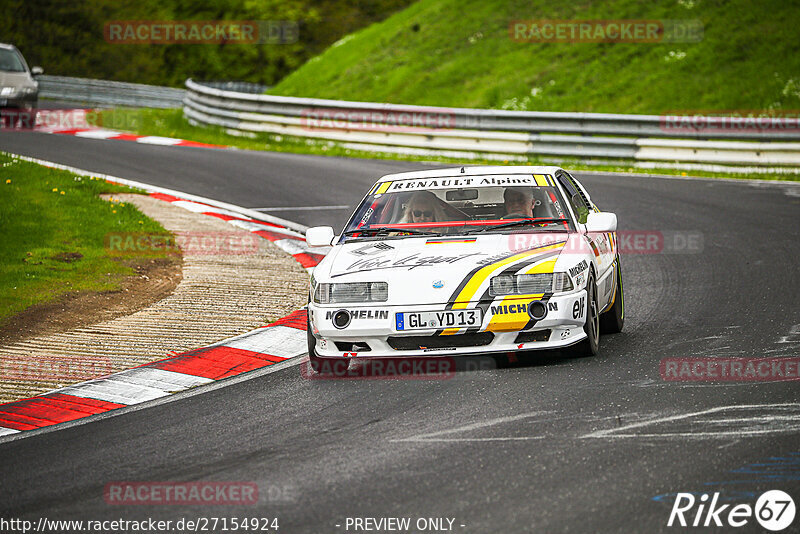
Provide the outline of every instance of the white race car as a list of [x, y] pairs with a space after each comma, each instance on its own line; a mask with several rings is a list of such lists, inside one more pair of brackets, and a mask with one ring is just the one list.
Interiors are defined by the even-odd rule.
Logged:
[[616, 237], [617, 217], [597, 209], [585, 188], [564, 169], [548, 166], [485, 166], [402, 173], [384, 176], [371, 188], [338, 237], [330, 226], [309, 228], [305, 237], [310, 247], [334, 246], [312, 273], [308, 311], [308, 352], [312, 368], [341, 372], [352, 358], [410, 357], [497, 353], [569, 347], [575, 354], [592, 355], [598, 353], [600, 333], [620, 332], [624, 322], [623, 290]]

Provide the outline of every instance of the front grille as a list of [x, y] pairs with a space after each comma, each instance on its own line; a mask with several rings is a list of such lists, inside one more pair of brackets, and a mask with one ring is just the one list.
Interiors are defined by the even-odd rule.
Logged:
[[552, 332], [549, 328], [544, 330], [540, 330], [527, 332], [520, 332], [515, 339], [514, 343], [524, 343], [534, 341], [548, 341]]
[[417, 350], [437, 348], [456, 347], [474, 347], [488, 345], [493, 341], [495, 335], [491, 332], [474, 333], [439, 336], [390, 336], [387, 340], [389, 346], [396, 350]]

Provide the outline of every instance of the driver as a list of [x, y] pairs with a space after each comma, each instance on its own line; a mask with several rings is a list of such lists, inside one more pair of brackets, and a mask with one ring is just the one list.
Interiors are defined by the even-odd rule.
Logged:
[[533, 193], [530, 188], [524, 187], [510, 187], [505, 189], [503, 196], [504, 200], [505, 214], [504, 218], [518, 218], [533, 217], [533, 210], [536, 202], [534, 198]]
[[420, 191], [413, 194], [408, 203], [404, 214], [402, 218], [399, 222], [404, 223], [424, 223], [439, 222], [445, 220], [444, 212], [438, 199], [435, 194], [427, 191]]

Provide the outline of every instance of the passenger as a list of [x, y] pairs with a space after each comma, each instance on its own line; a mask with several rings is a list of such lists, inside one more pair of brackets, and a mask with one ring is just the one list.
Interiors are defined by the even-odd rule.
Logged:
[[408, 203], [400, 223], [421, 223], [440, 222], [445, 220], [445, 215], [441, 206], [441, 202], [436, 195], [428, 191], [420, 191], [413, 194]]
[[536, 201], [530, 188], [524, 187], [510, 187], [505, 189], [503, 196], [504, 200], [505, 214], [503, 218], [520, 218], [533, 217], [533, 211]]

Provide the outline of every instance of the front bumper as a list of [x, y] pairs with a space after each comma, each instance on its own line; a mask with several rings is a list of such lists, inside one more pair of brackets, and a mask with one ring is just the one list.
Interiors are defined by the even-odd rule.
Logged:
[[[486, 308], [480, 329], [447, 330], [450, 335], [441, 335], [442, 330], [430, 329], [397, 331], [395, 314], [405, 312], [426, 312], [445, 311], [446, 304], [416, 306], [342, 305], [320, 306], [310, 302], [308, 309], [311, 331], [316, 340], [316, 355], [323, 357], [351, 357], [358, 358], [444, 356], [497, 353], [510, 351], [555, 349], [575, 344], [586, 338], [583, 328], [586, 318], [586, 291], [579, 290], [552, 297], [545, 302], [547, 315], [530, 326], [531, 319], [526, 310], [529, 304], [540, 299], [534, 298], [507, 299], [490, 303], [469, 303], [467, 309], [478, 307]], [[353, 318], [346, 327], [339, 329], [333, 325], [333, 315], [340, 310], [347, 310]]]
[[0, 95], [0, 108], [7, 108], [25, 110], [31, 110], [37, 107], [38, 101], [38, 93], [26, 94], [25, 95], [18, 93], [12, 93], [8, 95]]

